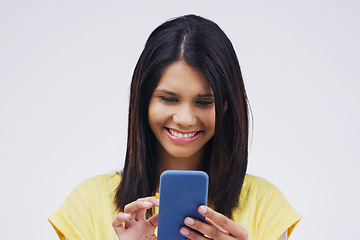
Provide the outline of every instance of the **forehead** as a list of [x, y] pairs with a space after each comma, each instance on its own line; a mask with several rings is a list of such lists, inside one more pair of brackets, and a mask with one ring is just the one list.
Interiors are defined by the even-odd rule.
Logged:
[[187, 93], [194, 92], [204, 94], [212, 93], [212, 89], [209, 82], [203, 74], [192, 67], [188, 65], [183, 61], [179, 61], [167, 67], [164, 71], [157, 86], [156, 90], [168, 90], [176, 92], [189, 92]]

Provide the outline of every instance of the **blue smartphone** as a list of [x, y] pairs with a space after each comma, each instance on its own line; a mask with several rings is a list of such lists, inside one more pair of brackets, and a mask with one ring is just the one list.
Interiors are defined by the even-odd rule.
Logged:
[[205, 172], [201, 171], [173, 170], [167, 170], [162, 173], [160, 177], [160, 200], [158, 222], [158, 231], [157, 238], [158, 240], [181, 239], [188, 239], [180, 234], [180, 227], [185, 226], [184, 219], [188, 216], [205, 222], [205, 217], [198, 213], [198, 207], [201, 205], [207, 205], [208, 185], [208, 176]]

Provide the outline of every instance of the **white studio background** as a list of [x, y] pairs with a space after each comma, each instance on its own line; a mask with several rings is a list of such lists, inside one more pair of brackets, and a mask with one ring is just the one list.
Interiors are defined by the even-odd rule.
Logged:
[[1, 191], [0, 228], [1, 239], [58, 239], [46, 218], [58, 208], [73, 188], [82, 181], [97, 174], [106, 174], [122, 168], [126, 145], [129, 86], [133, 69], [148, 36], [152, 30], [167, 19], [193, 12], [215, 21], [229, 36], [238, 54], [254, 117], [254, 130], [249, 159], [248, 173], [265, 178], [279, 187], [303, 218], [293, 233], [292, 239], [358, 239], [358, 227], [360, 211], [359, 176], [359, 102], [360, 78], [359, 69], [360, 43], [358, 1], [307, 0], [303, 1], [129, 1], [125, 3], [118, 1], [12, 1], [0, 0], [0, 187]]

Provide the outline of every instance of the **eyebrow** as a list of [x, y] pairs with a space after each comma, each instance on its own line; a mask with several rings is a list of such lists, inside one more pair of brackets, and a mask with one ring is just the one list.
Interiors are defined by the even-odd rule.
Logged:
[[[174, 96], [178, 96], [178, 94], [174, 92], [169, 91], [169, 90], [162, 89], [160, 90], [155, 90], [155, 92], [160, 92], [168, 94]], [[211, 93], [208, 93], [204, 94], [199, 94], [195, 97], [213, 97], [215, 96]]]
[[175, 96], [179, 95], [175, 93], [167, 90], [155, 90], [155, 92], [160, 92]]

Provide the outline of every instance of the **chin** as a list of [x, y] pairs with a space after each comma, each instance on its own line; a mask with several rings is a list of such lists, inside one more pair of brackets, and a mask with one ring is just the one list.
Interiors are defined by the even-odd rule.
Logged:
[[169, 155], [170, 155], [175, 158], [180, 158], [184, 159], [187, 158], [191, 158], [198, 154], [199, 154], [199, 150], [197, 151], [187, 151], [183, 149], [181, 149], [177, 150], [167, 151]]

